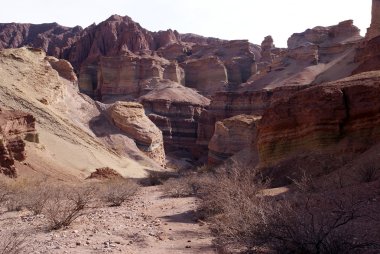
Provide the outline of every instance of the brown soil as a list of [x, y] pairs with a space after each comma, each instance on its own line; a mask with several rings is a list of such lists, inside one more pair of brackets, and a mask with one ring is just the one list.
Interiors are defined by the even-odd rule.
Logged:
[[174, 253], [216, 253], [211, 245], [212, 238], [207, 226], [202, 222], [195, 221], [193, 212], [196, 207], [197, 200], [193, 198], [169, 198], [163, 197], [158, 186], [141, 188], [133, 199], [119, 207], [105, 207], [88, 209], [85, 215], [73, 222], [71, 226], [57, 231], [46, 231], [46, 219], [42, 215], [34, 216], [29, 211], [11, 212], [5, 212], [0, 215], [0, 228], [7, 231], [22, 230], [30, 233], [24, 253], [155, 253], [159, 254]]

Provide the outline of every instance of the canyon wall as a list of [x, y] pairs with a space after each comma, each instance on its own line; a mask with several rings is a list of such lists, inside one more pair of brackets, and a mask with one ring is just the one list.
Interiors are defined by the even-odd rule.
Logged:
[[322, 150], [335, 153], [350, 152], [354, 153], [364, 151], [380, 140], [380, 104], [377, 98], [380, 93], [380, 72], [368, 72], [337, 81], [299, 91], [292, 96], [276, 102], [265, 112], [258, 126], [258, 149], [262, 165], [273, 164], [285, 158], [303, 154], [312, 154]]

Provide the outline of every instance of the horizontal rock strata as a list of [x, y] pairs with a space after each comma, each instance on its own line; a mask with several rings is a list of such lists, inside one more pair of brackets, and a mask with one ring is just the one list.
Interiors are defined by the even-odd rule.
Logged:
[[258, 149], [261, 163], [265, 165], [297, 154], [316, 152], [339, 144], [339, 148], [334, 151], [341, 151], [359, 152], [367, 148], [372, 144], [380, 140], [380, 102], [377, 98], [380, 94], [380, 72], [368, 72], [337, 81], [299, 91], [289, 98], [281, 100], [273, 104], [265, 113], [258, 126]]

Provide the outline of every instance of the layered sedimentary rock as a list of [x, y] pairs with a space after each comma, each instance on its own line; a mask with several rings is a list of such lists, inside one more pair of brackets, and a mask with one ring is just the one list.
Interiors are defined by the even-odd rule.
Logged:
[[148, 56], [149, 55], [138, 56], [134, 54], [130, 54], [113, 57], [101, 57], [96, 71], [97, 73], [97, 83], [94, 87], [93, 80], [86, 74], [81, 75], [79, 84], [80, 90], [90, 95], [99, 94], [100, 98], [104, 96], [121, 95], [128, 95], [134, 98], [138, 97], [154, 88], [159, 83], [168, 80], [179, 83], [184, 83], [184, 72], [175, 61], [171, 62], [163, 58]]
[[372, 0], [372, 15], [371, 24], [367, 31], [366, 35], [366, 39], [369, 40], [370, 40], [378, 36], [380, 36], [380, 0]]
[[318, 64], [319, 56], [319, 46], [314, 44], [305, 44], [303, 46], [291, 49], [289, 49], [286, 55], [288, 58], [300, 61], [304, 61], [308, 62], [312, 64]]
[[0, 49], [7, 48], [16, 48], [26, 46], [43, 49], [49, 55], [59, 58], [66, 58], [68, 55], [71, 48], [80, 37], [83, 30], [81, 27], [77, 26], [72, 28], [61, 26], [57, 23], [39, 24], [38, 25], [32, 24], [5, 23], [0, 25]]
[[258, 120], [262, 118], [257, 116], [251, 115], [238, 115], [231, 118], [225, 119], [221, 121], [216, 122], [215, 126], [215, 130], [214, 134], [209, 143], [208, 148], [209, 149], [208, 156], [208, 164], [218, 164], [222, 162], [236, 153], [242, 150], [247, 148], [251, 148], [255, 149], [256, 127]]
[[288, 50], [286, 54], [286, 59], [290, 59], [298, 61], [303, 61], [312, 64], [317, 64], [321, 59], [325, 62], [330, 62], [332, 56], [342, 53], [356, 46], [356, 43], [362, 38], [359, 33], [361, 31], [354, 25], [352, 20], [342, 21], [337, 25], [326, 27], [319, 26], [312, 29], [308, 29], [302, 33], [294, 33], [288, 40]]
[[145, 154], [159, 163], [163, 166], [165, 165], [165, 153], [163, 143], [163, 138], [162, 133], [157, 127], [145, 114], [143, 106], [140, 104], [132, 102], [117, 102], [110, 107], [108, 111], [111, 118], [114, 124], [131, 138], [135, 141], [139, 149], [145, 153]]
[[253, 73], [257, 58], [258, 59], [261, 57], [259, 48], [256, 46], [249, 43], [248, 40], [235, 40], [224, 42], [217, 46], [213, 45], [195, 45], [191, 48], [192, 52], [190, 59], [195, 59], [208, 57], [212, 56], [216, 56], [222, 61], [226, 68], [228, 80], [229, 88], [247, 81]]
[[220, 92], [214, 95], [209, 106], [203, 111], [199, 119], [197, 144], [201, 145], [205, 145], [207, 146], [214, 133], [214, 127], [216, 122], [224, 119], [243, 114], [248, 115], [255, 115], [259, 116], [263, 114], [265, 110], [269, 107], [272, 102], [277, 100], [280, 98], [289, 96], [295, 92], [305, 88], [303, 87], [294, 86], [292, 87], [284, 87], [271, 90], [248, 91], [244, 92]]
[[355, 69], [353, 73], [355, 74], [364, 72], [368, 71], [379, 70], [380, 68], [380, 36], [378, 36], [368, 41], [364, 41], [357, 50], [357, 52], [355, 58], [355, 62], [359, 63], [359, 66]]
[[187, 87], [193, 88], [201, 92], [202, 94], [209, 95], [221, 90], [225, 89], [228, 82], [227, 70], [223, 63], [219, 58], [214, 56], [213, 56], [192, 60], [186, 62], [181, 65], [186, 73], [185, 79], [185, 83]]
[[380, 95], [380, 72], [368, 72], [337, 81], [299, 91], [289, 98], [281, 100], [273, 104], [265, 113], [258, 126], [258, 148], [261, 164], [263, 165], [296, 155], [321, 151], [332, 147], [335, 152], [361, 152], [380, 140], [380, 103], [378, 99]]
[[356, 74], [359, 73], [368, 71], [379, 70], [380, 68], [380, 0], [372, 0], [372, 18], [371, 25], [367, 32], [365, 39], [360, 45], [356, 52], [355, 62], [359, 63], [358, 68], [352, 72]]
[[331, 45], [336, 43], [343, 42], [353, 41], [361, 39], [360, 30], [354, 25], [352, 20], [348, 20], [341, 22], [337, 25], [326, 27], [317, 26], [316, 28], [308, 29], [302, 33], [294, 33], [288, 40], [288, 48], [292, 49], [306, 45], [310, 44], [315, 44], [323, 47]]
[[99, 58], [103, 56], [118, 56], [130, 52], [138, 53], [139, 52], [150, 52], [173, 43], [178, 42], [178, 38], [179, 34], [175, 31], [170, 30], [153, 33], [143, 28], [137, 23], [127, 16], [123, 17], [117, 15], [113, 15], [108, 19], [98, 25], [94, 25], [90, 26], [84, 30], [81, 37], [70, 52], [68, 59], [73, 65], [76, 70], [80, 70], [80, 73], [91, 77], [95, 84], [96, 84], [97, 75], [96, 70]]
[[1, 135], [0, 144], [0, 172], [8, 176], [12, 177], [16, 177], [17, 173], [14, 164], [16, 160], [20, 161], [24, 160], [26, 156], [25, 145], [24, 139], [34, 142], [38, 142], [38, 136], [35, 129], [35, 118], [30, 114], [25, 113], [20, 111], [10, 110], [0, 110], [0, 137]]
[[47, 59], [54, 70], [55, 69], [61, 77], [73, 82], [77, 81], [77, 77], [71, 64], [66, 60], [62, 59], [58, 59], [54, 57], [48, 56], [50, 57], [46, 57], [46, 61]]
[[178, 85], [173, 84], [159, 87], [138, 99], [143, 105], [148, 116], [158, 127], [163, 133], [164, 137], [165, 147], [167, 150], [186, 149], [190, 150], [197, 149], [196, 147], [198, 120], [203, 109], [209, 104], [209, 100], [196, 92], [195, 90]]

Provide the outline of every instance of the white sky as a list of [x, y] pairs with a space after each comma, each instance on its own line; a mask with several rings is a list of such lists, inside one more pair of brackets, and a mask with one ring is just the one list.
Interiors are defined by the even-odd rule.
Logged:
[[169, 28], [177, 30], [181, 33], [192, 33], [225, 39], [247, 39], [259, 45], [266, 35], [272, 35], [277, 46], [286, 47], [286, 42], [292, 33], [300, 32], [318, 25], [327, 26], [336, 24], [342, 20], [353, 19], [355, 25], [361, 29], [361, 33], [365, 35], [366, 29], [370, 25], [371, 11], [371, 0], [320, 0], [316, 1], [306, 0], [190, 0], [186, 1], [180, 0], [65, 0], [61, 1], [47, 0], [19, 0], [7, 1], [1, 2], [0, 15], [0, 23], [18, 22], [27, 23], [45, 23], [56, 22], [65, 26], [73, 26], [78, 25], [85, 27], [93, 23], [99, 23], [113, 14], [127, 15], [147, 29], [152, 31], [165, 30]]

